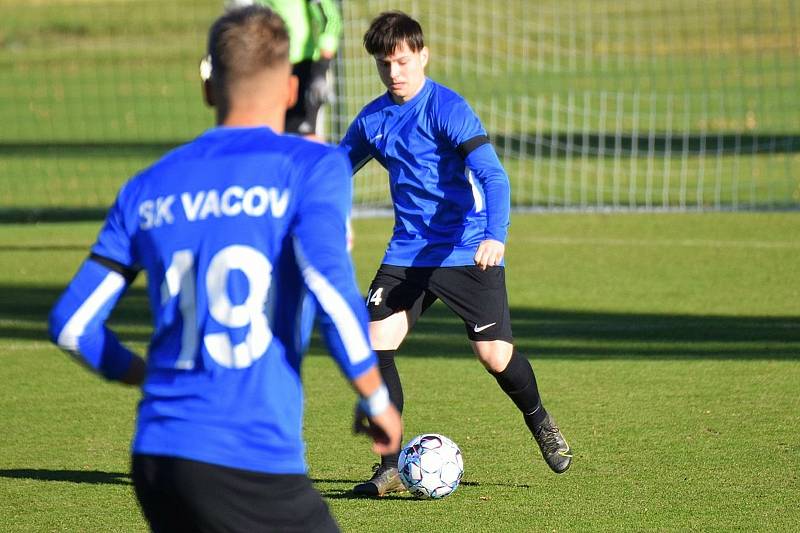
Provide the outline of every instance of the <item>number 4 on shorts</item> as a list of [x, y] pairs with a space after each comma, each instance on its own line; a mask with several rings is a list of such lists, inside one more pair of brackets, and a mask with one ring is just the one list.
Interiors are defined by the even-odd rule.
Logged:
[[367, 300], [368, 304], [372, 303], [376, 306], [380, 305], [382, 301], [382, 295], [383, 287], [380, 287], [373, 293], [371, 289], [368, 295]]

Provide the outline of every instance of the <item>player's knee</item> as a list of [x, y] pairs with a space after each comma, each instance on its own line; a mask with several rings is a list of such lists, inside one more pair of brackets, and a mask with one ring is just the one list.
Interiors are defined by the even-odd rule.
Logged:
[[508, 359], [496, 354], [493, 354], [488, 356], [479, 356], [479, 360], [486, 370], [493, 373], [497, 373], [501, 372], [505, 369], [508, 364]]
[[404, 338], [396, 333], [398, 332], [391, 332], [373, 333], [372, 329], [370, 329], [370, 343], [373, 350], [396, 350], [400, 345], [403, 339]]
[[473, 343], [473, 350], [482, 365], [489, 371], [495, 373], [502, 372], [507, 366], [511, 358], [513, 351], [513, 345], [502, 341], [478, 341]]

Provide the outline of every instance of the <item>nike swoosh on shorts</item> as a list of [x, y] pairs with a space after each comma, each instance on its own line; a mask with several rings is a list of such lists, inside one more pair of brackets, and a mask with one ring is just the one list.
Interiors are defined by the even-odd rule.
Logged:
[[473, 329], [474, 333], [478, 333], [494, 325], [496, 325], [496, 322], [495, 322], [479, 327], [476, 323]]

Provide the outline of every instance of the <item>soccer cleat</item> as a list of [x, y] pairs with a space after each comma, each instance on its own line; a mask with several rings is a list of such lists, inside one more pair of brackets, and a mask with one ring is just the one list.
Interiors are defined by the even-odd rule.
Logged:
[[403, 492], [407, 490], [400, 479], [398, 469], [393, 467], [387, 467], [377, 464], [373, 468], [373, 475], [367, 482], [356, 485], [353, 489], [354, 495], [373, 497], [381, 497], [392, 492]]
[[543, 456], [549, 467], [555, 472], [560, 474], [566, 471], [569, 467], [571, 463], [573, 455], [572, 451], [552, 417], [548, 414], [541, 424], [534, 428], [533, 433], [534, 438], [539, 446]]

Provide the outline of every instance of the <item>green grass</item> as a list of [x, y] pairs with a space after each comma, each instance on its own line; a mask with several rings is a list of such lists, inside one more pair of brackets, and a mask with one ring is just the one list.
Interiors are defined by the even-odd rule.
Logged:
[[[347, 490], [369, 473], [372, 458], [366, 440], [349, 434], [353, 395], [316, 342], [303, 368], [307, 392], [306, 434], [311, 475], [345, 531], [395, 531], [421, 528], [430, 531], [742, 530], [788, 531], [800, 524], [800, 438], [796, 429], [800, 423], [800, 287], [796, 284], [800, 214], [743, 214], [514, 215], [506, 266], [516, 343], [532, 360], [546, 405], [556, 415], [576, 453], [574, 467], [562, 477], [551, 474], [536, 451], [512, 405], [470, 354], [461, 324], [438, 304], [425, 315], [402, 349], [398, 362], [406, 391], [406, 437], [431, 430], [448, 435], [462, 447], [466, 468], [463, 484], [450, 498], [436, 502], [411, 500], [403, 495], [379, 501], [352, 499]], [[46, 312], [85, 254], [98, 228], [98, 223], [0, 225], [0, 529], [6, 531], [145, 531], [128, 479], [128, 449], [138, 392], [98, 380], [45, 341]], [[387, 218], [355, 221], [358, 280], [363, 291], [376, 267], [392, 224]], [[111, 318], [115, 328], [141, 351], [150, 329], [141, 281]]]
[[[468, 10], [453, 2], [397, 1], [390, 6], [420, 17], [431, 49], [430, 76], [465, 94], [497, 143], [538, 143], [535, 150], [506, 149], [501, 155], [514, 183], [514, 203], [526, 206], [580, 206], [601, 204], [616, 207], [797, 207], [800, 203], [798, 106], [794, 105], [800, 82], [797, 38], [800, 12], [791, 0], [729, 0], [719, 3], [661, 0], [641, 4], [608, 0], [592, 2], [540, 2], [535, 10], [521, 9], [519, 2], [473, 3]], [[164, 146], [186, 141], [213, 123], [213, 114], [201, 104], [197, 68], [208, 26], [222, 9], [219, 0], [114, 0], [41, 0], [25, 3], [0, 0], [0, 70], [0, 209], [107, 207], [123, 180], [149, 163]], [[345, 74], [331, 128], [341, 131], [364, 104], [382, 91], [371, 61], [361, 48], [361, 37], [372, 16], [390, 5], [376, 0], [348, 0], [344, 3], [345, 31], [341, 55]], [[651, 160], [642, 153], [597, 153], [560, 145], [571, 157], [550, 153], [550, 135], [582, 132], [604, 135], [611, 144], [618, 134], [647, 142], [649, 134], [710, 140], [721, 134], [731, 139], [722, 157], [712, 150], [704, 156], [656, 153]], [[382, 173], [373, 172], [358, 182], [357, 200], [367, 204], [386, 203]], [[788, 153], [754, 152], [746, 148], [736, 157], [728, 155], [736, 139], [768, 146], [774, 134], [788, 140]]]

